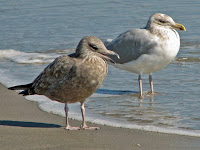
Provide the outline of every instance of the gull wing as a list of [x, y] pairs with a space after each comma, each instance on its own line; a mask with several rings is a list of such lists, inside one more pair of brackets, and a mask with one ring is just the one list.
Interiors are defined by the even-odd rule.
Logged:
[[70, 57], [66, 55], [65, 55], [57, 58], [44, 69], [40, 74], [33, 82], [33, 84], [30, 90], [33, 90], [33, 94], [44, 94], [45, 91], [52, 85], [57, 83], [65, 78], [65, 80], [68, 80], [74, 76], [76, 69], [76, 67], [74, 67], [75, 61]]
[[121, 59], [116, 59], [116, 58], [111, 56], [113, 60], [117, 63], [121, 63], [122, 64], [130, 61], [135, 60], [143, 54], [147, 54], [150, 52], [149, 50], [153, 49], [157, 44], [151, 33], [146, 29], [134, 29], [125, 32], [121, 34], [115, 39], [111, 42], [106, 44], [107, 49], [113, 50], [114, 51], [119, 54], [120, 58]]

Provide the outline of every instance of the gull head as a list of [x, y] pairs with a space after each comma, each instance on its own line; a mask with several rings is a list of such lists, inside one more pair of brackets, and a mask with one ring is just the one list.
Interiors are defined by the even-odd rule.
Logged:
[[107, 49], [103, 43], [100, 39], [94, 36], [85, 36], [79, 43], [78, 47], [77, 45], [76, 53], [77, 55], [83, 57], [87, 57], [91, 55], [95, 55], [102, 58], [103, 59], [109, 61], [113, 63], [115, 63], [111, 58], [106, 55], [116, 55], [119, 59], [119, 55], [115, 52]]
[[186, 28], [181, 24], [177, 23], [169, 16], [165, 14], [157, 13], [154, 14], [150, 17], [148, 23], [147, 21], [146, 29], [150, 29], [151, 30], [152, 28], [152, 31], [154, 27], [158, 27], [168, 29], [178, 29], [184, 31], [186, 31]]

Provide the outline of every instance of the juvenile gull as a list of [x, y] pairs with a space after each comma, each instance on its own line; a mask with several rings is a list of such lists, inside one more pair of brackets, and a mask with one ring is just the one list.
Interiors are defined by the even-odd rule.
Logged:
[[120, 59], [118, 60], [114, 58], [112, 59], [117, 63], [113, 65], [120, 69], [126, 70], [134, 73], [139, 74], [138, 81], [139, 81], [140, 97], [142, 97], [142, 81], [141, 74], [149, 74], [149, 82], [152, 95], [154, 93], [153, 88], [152, 73], [160, 70], [167, 66], [176, 56], [179, 50], [180, 46], [180, 38], [178, 33], [175, 29], [186, 31], [186, 28], [181, 24], [175, 23], [173, 19], [169, 16], [164, 14], [158, 13], [154, 13], [149, 19], [145, 28], [137, 29], [133, 29], [125, 32], [121, 34], [115, 39], [111, 42], [106, 45], [107, 48], [113, 50], [120, 55]]
[[24, 90], [18, 94], [23, 94], [23, 96], [36, 94], [40, 95], [44, 95], [48, 97], [53, 100], [60, 102], [65, 103], [66, 125], [66, 129], [71, 130], [79, 130], [81, 127], [73, 127], [69, 125], [68, 116], [68, 104], [71, 103], [80, 102], [81, 106], [82, 120], [82, 124], [81, 129], [100, 129], [97, 127], [87, 127], [85, 120], [85, 110], [84, 103], [87, 97], [91, 96], [99, 87], [105, 78], [107, 74], [107, 61], [114, 63], [107, 55], [115, 55], [119, 57], [115, 52], [106, 49], [105, 45], [97, 37], [91, 36], [85, 36], [79, 43], [76, 49], [75, 53], [68, 56], [64, 55], [57, 58], [43, 70], [40, 74], [31, 84], [15, 86], [8, 89], [13, 90]]

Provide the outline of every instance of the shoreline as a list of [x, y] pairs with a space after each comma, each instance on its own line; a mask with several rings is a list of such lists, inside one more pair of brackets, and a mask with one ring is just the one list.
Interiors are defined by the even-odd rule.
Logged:
[[[94, 131], [85, 130], [73, 131], [68, 131], [64, 129], [65, 123], [65, 118], [60, 116], [49, 113], [43, 111], [38, 108], [37, 102], [33, 102], [25, 100], [23, 96], [19, 96], [15, 91], [11, 91], [9, 90], [0, 83], [0, 146], [2, 150], [13, 149], [53, 149], [65, 149], [69, 150], [73, 149], [82, 150], [91, 150], [95, 149], [100, 150], [123, 150], [121, 149], [127, 150], [132, 149], [137, 150], [172, 150], [170, 149], [179, 150], [199, 150], [200, 146], [200, 137], [192, 137], [188, 136], [159, 133], [144, 131], [133, 129], [129, 129], [99, 125], [98, 126], [102, 129]], [[81, 125], [81, 121], [70, 120], [71, 125], [77, 126]], [[91, 127], [91, 122], [87, 124]]]

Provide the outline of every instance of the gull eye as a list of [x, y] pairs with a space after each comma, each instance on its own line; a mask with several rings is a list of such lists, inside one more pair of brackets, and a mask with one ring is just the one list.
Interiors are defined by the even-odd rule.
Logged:
[[163, 20], [159, 20], [160, 23], [165, 23], [167, 22]]
[[98, 47], [96, 45], [90, 44], [89, 45], [90, 47], [95, 50], [98, 50]]

